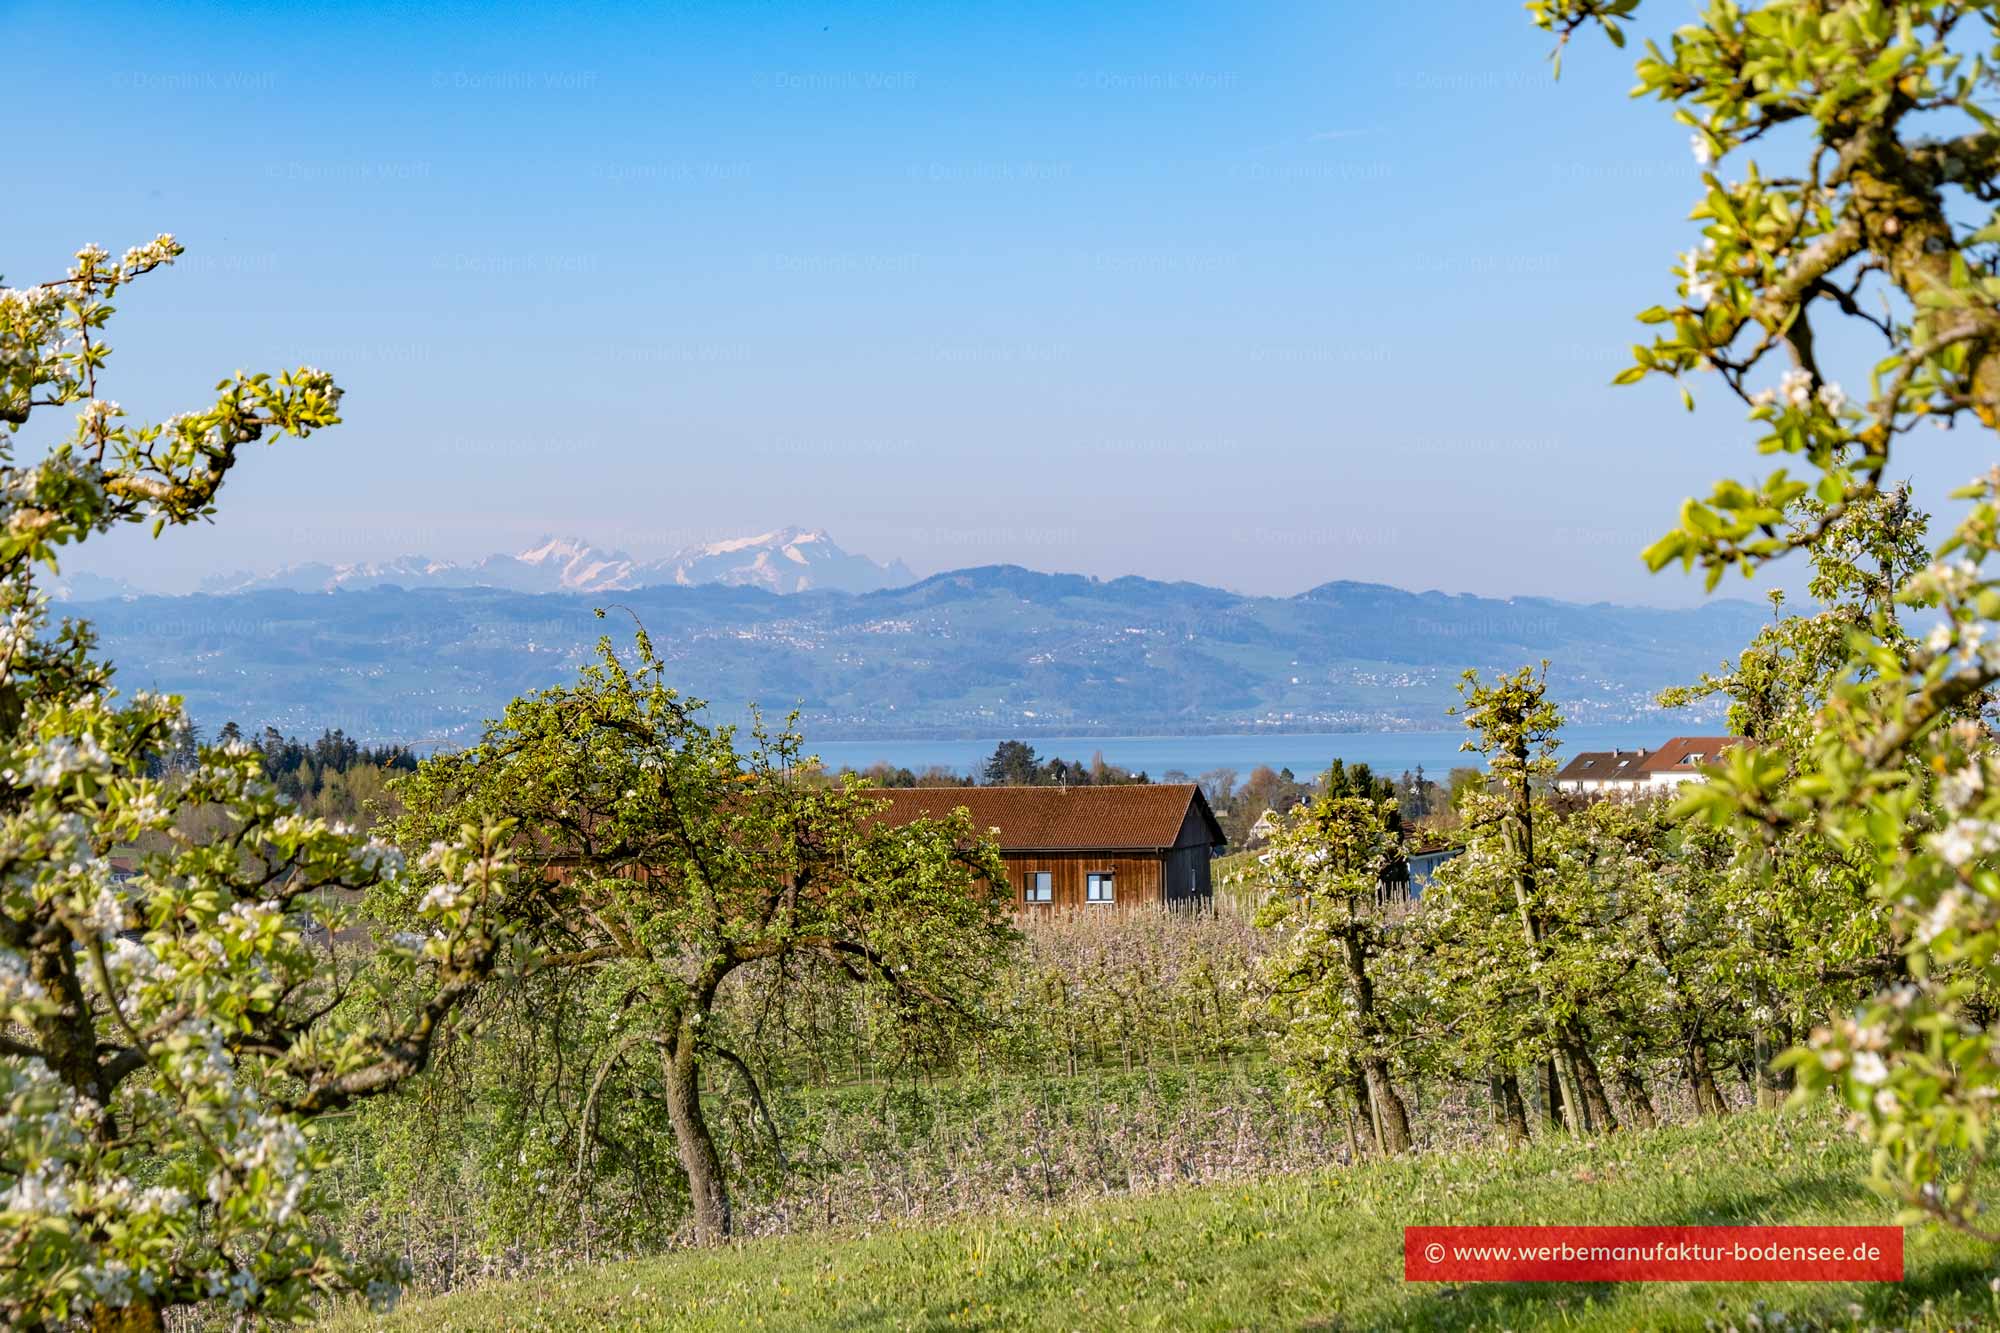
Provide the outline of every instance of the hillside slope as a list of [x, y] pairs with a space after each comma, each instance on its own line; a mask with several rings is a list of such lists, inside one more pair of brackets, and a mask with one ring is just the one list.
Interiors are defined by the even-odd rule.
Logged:
[[[1312, 732], [1440, 729], [1464, 668], [1507, 669], [1548, 657], [1554, 693], [1576, 723], [1618, 722], [1643, 714], [1656, 691], [1734, 657], [1769, 613], [1747, 602], [1722, 600], [1689, 611], [1413, 593], [1377, 585], [1332, 582], [1292, 598], [1251, 597], [1199, 585], [1128, 578], [1107, 581], [1000, 566], [957, 571], [863, 595], [823, 590], [780, 596], [752, 586], [658, 586], [601, 594], [531, 594], [485, 587], [264, 592], [88, 602], [65, 608], [93, 619], [125, 685], [179, 692], [211, 732], [229, 719], [308, 735], [330, 725], [369, 739], [462, 743], [518, 692], [568, 681], [601, 634], [628, 635], [630, 618], [596, 619], [592, 608], [612, 602], [642, 619], [668, 659], [675, 685], [735, 717], [753, 703], [776, 715], [798, 706], [813, 740], [923, 736], [1186, 734], [1277, 729]], [[1653, 728], [1693, 729], [1695, 719], [1651, 722]]]
[[350, 1314], [336, 1329], [836, 1329], [1507, 1329], [1898, 1328], [1921, 1331], [1991, 1326], [2000, 1312], [1990, 1251], [1957, 1235], [1910, 1230], [1903, 1284], [1407, 1284], [1402, 1281], [1401, 1227], [1420, 1224], [1885, 1224], [1890, 1209], [1863, 1186], [1864, 1150], [1819, 1118], [1746, 1116], [1581, 1144], [1555, 1140], [1515, 1154], [1496, 1151], [1371, 1164], [1344, 1174], [1270, 1180], [841, 1237], [808, 1235], [606, 1267], [413, 1303], [388, 1320]]

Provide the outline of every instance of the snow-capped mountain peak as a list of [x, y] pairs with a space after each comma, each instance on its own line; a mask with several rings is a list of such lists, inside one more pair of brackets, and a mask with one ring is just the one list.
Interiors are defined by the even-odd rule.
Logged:
[[759, 535], [707, 543], [689, 547], [675, 558], [680, 559], [727, 555], [752, 549], [781, 549], [815, 543], [831, 544], [828, 536], [823, 530], [786, 527]]
[[914, 577], [899, 561], [886, 565], [843, 551], [823, 530], [788, 527], [751, 537], [707, 543], [685, 549], [664, 563], [673, 582], [686, 585], [714, 582], [765, 587], [774, 592], [791, 593], [822, 588], [860, 593], [907, 583]]
[[582, 556], [596, 553], [595, 549], [582, 539], [544, 536], [533, 546], [516, 554], [514, 558], [528, 564], [542, 565], [554, 561], [568, 563]]
[[496, 587], [514, 591], [596, 593], [663, 584], [696, 585], [712, 583], [762, 587], [781, 595], [817, 589], [863, 592], [907, 584], [915, 578], [899, 560], [885, 564], [842, 550], [824, 530], [787, 526], [760, 535], [695, 544], [659, 560], [637, 561], [623, 552], [606, 550], [578, 537], [546, 535], [514, 554], [498, 553], [467, 564], [413, 556], [349, 564], [305, 563], [262, 574], [222, 575], [203, 581], [203, 591], [221, 593], [280, 589], [326, 591], [395, 585], [406, 587]]
[[629, 579], [636, 566], [630, 557], [621, 552], [604, 551], [579, 538], [543, 537], [537, 544], [511, 558], [518, 563], [553, 575], [560, 587], [567, 590], [587, 591], [637, 586]]

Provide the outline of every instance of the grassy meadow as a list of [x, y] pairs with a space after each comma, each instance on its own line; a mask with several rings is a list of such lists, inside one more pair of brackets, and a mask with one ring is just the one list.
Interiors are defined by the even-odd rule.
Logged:
[[850, 1226], [484, 1286], [407, 1305], [386, 1318], [348, 1310], [330, 1320], [335, 1333], [369, 1330], [582, 1329], [1450, 1329], [1968, 1329], [2000, 1325], [1995, 1259], [1985, 1246], [1925, 1227], [1908, 1232], [1906, 1281], [1898, 1285], [1721, 1284], [1432, 1285], [1403, 1283], [1400, 1228], [1415, 1224], [1883, 1224], [1892, 1210], [1865, 1187], [1866, 1150], [1823, 1116], [1758, 1113], [1595, 1140], [1542, 1139], [1529, 1149], [1445, 1151], [1345, 1168], [924, 1221]]

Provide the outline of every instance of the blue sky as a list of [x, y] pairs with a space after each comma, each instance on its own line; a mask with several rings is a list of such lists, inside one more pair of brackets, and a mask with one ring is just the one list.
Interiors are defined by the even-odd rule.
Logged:
[[[1690, 418], [1665, 385], [1610, 390], [1641, 308], [1666, 298], [1697, 182], [1685, 132], [1654, 104], [1627, 101], [1631, 56], [1592, 42], [1551, 82], [1545, 41], [1514, 4], [803, 4], [769, 3], [620, 6], [93, 6], [90, 58], [14, 61], [9, 92], [42, 127], [9, 138], [18, 205], [0, 236], [0, 275], [14, 284], [50, 276], [86, 240], [117, 248], [171, 229], [190, 255], [122, 300], [109, 396], [156, 416], [188, 406], [224, 372], [308, 362], [334, 371], [348, 391], [340, 429], [248, 458], [213, 528], [155, 544], [121, 540], [81, 567], [182, 586], [213, 570], [412, 553], [468, 558], [568, 532], [642, 556], [789, 523], [826, 527], [846, 547], [927, 571], [999, 561], [1110, 576], [1128, 572], [1286, 594], [1337, 577], [1470, 592], [1685, 604], [1700, 595], [1693, 579], [1646, 575], [1635, 556], [1688, 494], [1749, 460], [1740, 413], [1713, 393]], [[17, 2], [0, 12], [0, 40], [15, 52], [74, 51], [81, 33], [71, 6]]]

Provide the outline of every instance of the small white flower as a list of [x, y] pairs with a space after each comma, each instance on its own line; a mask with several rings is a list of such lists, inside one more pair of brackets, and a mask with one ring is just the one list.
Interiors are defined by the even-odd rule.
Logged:
[[168, 1216], [176, 1215], [186, 1210], [190, 1202], [189, 1196], [183, 1190], [162, 1186], [155, 1186], [142, 1191], [134, 1201], [135, 1211], [156, 1213]]
[[449, 911], [457, 905], [463, 895], [462, 887], [454, 884], [442, 883], [432, 887], [424, 896], [418, 906], [419, 912], [424, 913]]
[[1855, 1081], [1866, 1086], [1877, 1086], [1887, 1081], [1888, 1069], [1881, 1057], [1872, 1051], [1863, 1051], [1854, 1058], [1852, 1075]]
[[1787, 371], [1781, 379], [1779, 391], [1791, 407], [1802, 410], [1810, 404], [1812, 392], [1812, 375], [1803, 369], [1795, 368]]
[[75, 737], [55, 737], [41, 744], [26, 760], [18, 770], [10, 769], [4, 774], [7, 780], [21, 786], [52, 787], [62, 785], [68, 777], [81, 773], [103, 773], [110, 768], [110, 757], [95, 735], [86, 733]]
[[1968, 559], [1959, 557], [1932, 563], [1909, 580], [1907, 587], [1912, 594], [1934, 596], [1947, 600], [1957, 600], [1966, 597], [1980, 582], [1979, 568]]
[[1682, 254], [1682, 269], [1685, 276], [1685, 289], [1690, 299], [1699, 301], [1705, 304], [1713, 300], [1720, 290], [1720, 285], [1714, 274], [1704, 272], [1701, 267], [1702, 253], [1696, 250], [1691, 250]]
[[1690, 146], [1692, 154], [1698, 166], [1705, 168], [1712, 164], [1714, 157], [1713, 147], [1706, 135], [1696, 130], [1690, 137]]
[[1991, 821], [1960, 817], [1940, 832], [1931, 836], [1930, 845], [1937, 854], [1955, 869], [1962, 868], [1976, 859], [2000, 850], [2000, 826]]
[[30, 976], [25, 958], [11, 950], [0, 949], [0, 1009], [26, 1001], [38, 1001], [46, 997], [42, 987]]
[[1917, 932], [1918, 943], [1930, 945], [1954, 925], [1965, 898], [1964, 889], [1955, 885], [1940, 896], [1939, 900]]
[[18, 1213], [58, 1217], [68, 1214], [71, 1203], [69, 1184], [62, 1177], [62, 1163], [48, 1160], [23, 1173], [6, 1195], [0, 1195], [0, 1213]]
[[1971, 805], [1983, 791], [1985, 786], [1985, 772], [1982, 764], [1975, 760], [1943, 777], [1939, 784], [1939, 798], [1945, 808], [1955, 814]]

